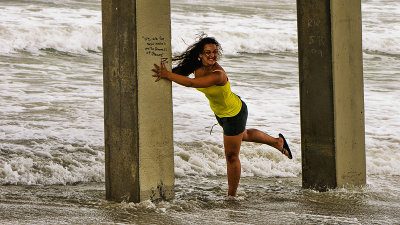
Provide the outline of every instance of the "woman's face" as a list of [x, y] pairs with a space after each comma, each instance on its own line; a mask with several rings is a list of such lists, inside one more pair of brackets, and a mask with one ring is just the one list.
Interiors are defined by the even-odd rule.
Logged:
[[202, 62], [203, 66], [210, 66], [214, 65], [217, 61], [218, 57], [218, 50], [216, 45], [214, 44], [206, 44], [204, 47], [203, 51], [199, 56]]

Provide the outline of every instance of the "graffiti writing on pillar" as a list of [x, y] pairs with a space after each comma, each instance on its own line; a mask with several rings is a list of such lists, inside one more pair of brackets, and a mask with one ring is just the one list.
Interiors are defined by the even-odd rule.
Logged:
[[168, 63], [168, 59], [167, 52], [168, 52], [167, 43], [164, 37], [162, 36], [142, 36], [142, 38], [145, 42], [144, 50], [146, 55], [160, 57], [163, 62]]
[[322, 57], [323, 56], [323, 52], [322, 49], [326, 44], [326, 37], [317, 35], [310, 35], [309, 38], [309, 45], [312, 46], [319, 47], [317, 48], [312, 48], [311, 51], [312, 54], [317, 55]]
[[307, 23], [307, 27], [309, 30], [309, 34], [312, 34], [308, 36], [308, 46], [310, 46], [311, 54], [319, 57], [323, 57], [325, 55], [324, 54], [323, 50], [327, 43], [326, 36], [325, 36], [319, 32], [321, 32], [320, 25], [321, 27], [321, 20], [316, 18], [307, 18], [309, 19], [305, 22]]
[[307, 20], [307, 24], [308, 28], [315, 27], [319, 27], [321, 23], [321, 20], [317, 19], [310, 18]]

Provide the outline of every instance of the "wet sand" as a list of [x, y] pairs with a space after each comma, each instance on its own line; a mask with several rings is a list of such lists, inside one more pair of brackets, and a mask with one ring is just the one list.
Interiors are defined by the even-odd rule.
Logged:
[[0, 186], [0, 224], [7, 224], [400, 224], [400, 177], [396, 176], [386, 177], [368, 177], [369, 184], [364, 187], [342, 188], [321, 192], [301, 188], [301, 178], [262, 178], [248, 177], [242, 178], [237, 199], [233, 200], [225, 198], [226, 184], [225, 177], [212, 177], [204, 178], [189, 177], [176, 179], [176, 196], [174, 200], [154, 202], [146, 201], [137, 204], [133, 203], [118, 203], [106, 201], [104, 183], [91, 183], [62, 186], [16, 186], [12, 185]]

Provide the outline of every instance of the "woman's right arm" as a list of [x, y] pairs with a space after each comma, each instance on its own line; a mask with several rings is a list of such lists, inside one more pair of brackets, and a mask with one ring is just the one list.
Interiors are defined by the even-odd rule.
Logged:
[[174, 73], [168, 71], [165, 66], [164, 62], [161, 62], [161, 67], [157, 66], [159, 65], [154, 64], [155, 68], [151, 70], [156, 73], [152, 76], [158, 78], [154, 81], [157, 82], [162, 78], [167, 79], [176, 83], [187, 87], [200, 88], [210, 87], [210, 86], [222, 84], [226, 81], [225, 74], [220, 71], [218, 71], [211, 73], [206, 76], [192, 79], [186, 76], [184, 76]]

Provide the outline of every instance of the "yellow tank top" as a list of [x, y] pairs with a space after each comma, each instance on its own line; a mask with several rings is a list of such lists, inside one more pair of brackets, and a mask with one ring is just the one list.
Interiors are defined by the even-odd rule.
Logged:
[[221, 118], [226, 117], [232, 117], [236, 115], [241, 111], [242, 103], [239, 97], [231, 91], [230, 84], [228, 80], [224, 86], [215, 85], [205, 88], [196, 88], [198, 91], [203, 92], [208, 99], [210, 106], [212, 110], [217, 116]]

